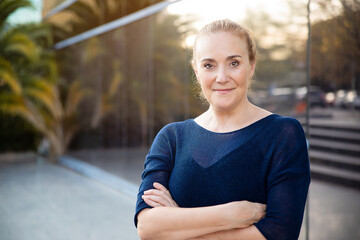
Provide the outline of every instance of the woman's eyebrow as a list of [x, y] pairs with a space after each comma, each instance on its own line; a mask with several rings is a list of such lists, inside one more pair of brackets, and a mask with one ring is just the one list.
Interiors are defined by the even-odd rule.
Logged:
[[[227, 60], [235, 58], [244, 58], [240, 55], [236, 54], [237, 55], [231, 55], [226, 58], [226, 60]], [[200, 62], [208, 61], [210, 62], [214, 62], [216, 61], [212, 58], [203, 58]]]
[[213, 62], [215, 62], [215, 60], [211, 58], [203, 58], [200, 62], [208, 61]]
[[239, 58], [243, 58], [242, 57], [241, 55], [231, 55], [227, 57], [227, 59], [231, 59], [239, 57]]

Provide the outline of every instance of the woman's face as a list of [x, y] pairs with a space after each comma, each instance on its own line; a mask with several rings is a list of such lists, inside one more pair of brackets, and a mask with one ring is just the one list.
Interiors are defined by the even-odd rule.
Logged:
[[248, 83], [254, 72], [255, 64], [250, 64], [248, 54], [246, 41], [233, 33], [223, 32], [218, 33], [212, 33], [201, 37], [197, 40], [196, 51], [194, 54], [194, 69], [198, 80], [201, 86], [203, 93], [210, 104], [215, 110], [222, 111], [229, 111], [236, 110], [247, 98]]

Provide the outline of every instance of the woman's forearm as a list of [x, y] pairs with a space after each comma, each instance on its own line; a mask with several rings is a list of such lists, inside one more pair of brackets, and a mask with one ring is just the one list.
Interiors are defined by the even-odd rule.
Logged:
[[266, 239], [257, 228], [253, 225], [246, 228], [238, 229], [232, 229], [213, 233], [189, 239], [190, 240], [231, 240], [235, 239], [240, 240], [266, 240]]
[[244, 228], [249, 226], [263, 217], [263, 209], [261, 204], [252, 203], [245, 201], [238, 202], [233, 202], [209, 207], [189, 208], [160, 207], [149, 209], [145, 209], [138, 214], [138, 234], [142, 240], [146, 239], [165, 239], [180, 240], [189, 239], [217, 232], [238, 228]]
[[138, 234], [142, 240], [155, 239], [161, 240], [162, 239], [183, 240], [215, 232], [231, 229], [232, 227], [226, 216], [226, 212], [227, 210], [225, 205], [218, 205], [213, 207], [191, 208], [183, 208], [161, 207], [149, 209], [145, 209], [138, 214]]

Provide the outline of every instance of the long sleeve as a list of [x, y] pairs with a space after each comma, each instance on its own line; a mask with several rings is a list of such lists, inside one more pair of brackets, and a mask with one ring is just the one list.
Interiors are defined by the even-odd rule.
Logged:
[[[234, 201], [247, 200], [253, 202], [267, 203], [266, 217], [254, 225], [269, 240], [297, 240], [300, 231], [310, 180], [309, 160], [304, 132], [301, 125], [297, 120], [273, 114], [242, 129], [227, 133], [217, 133], [211, 132], [199, 126], [192, 120], [168, 125], [161, 130], [156, 137], [145, 160], [145, 168], [142, 175], [143, 180], [140, 186], [136, 205], [135, 224], [137, 226], [137, 215], [143, 208], [151, 208], [142, 199], [143, 192], [152, 188], [155, 181], [164, 185], [170, 192], [175, 201], [182, 207], [198, 207], [213, 206]], [[200, 164], [207, 160], [212, 164]]]
[[307, 197], [308, 190], [310, 182], [310, 174], [308, 153], [307, 149], [305, 136], [302, 128], [300, 124], [297, 120], [289, 118], [284, 118], [278, 129], [274, 129], [277, 135], [273, 138], [273, 142], [269, 147], [268, 155], [271, 158], [269, 172], [267, 178], [267, 210], [266, 217], [257, 223], [255, 225], [268, 240], [293, 240], [298, 239], [299, 234], [303, 218], [304, 209]]
[[167, 188], [170, 175], [173, 168], [174, 154], [175, 149], [174, 144], [173, 138], [171, 134], [171, 125], [167, 125], [157, 134], [147, 156], [146, 157], [144, 165], [144, 170], [142, 173], [142, 183], [140, 184], [139, 191], [137, 196], [136, 211], [134, 221], [137, 227], [137, 216], [142, 209], [147, 208], [151, 208], [151, 206], [147, 205], [142, 198], [144, 191], [148, 190], [153, 188], [153, 183], [158, 182]]

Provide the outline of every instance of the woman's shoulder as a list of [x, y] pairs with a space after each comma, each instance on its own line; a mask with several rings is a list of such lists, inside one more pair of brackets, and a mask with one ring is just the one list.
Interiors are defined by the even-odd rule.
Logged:
[[274, 127], [284, 128], [295, 128], [293, 129], [301, 128], [302, 130], [302, 126], [300, 122], [300, 121], [293, 117], [279, 115], [277, 114], [272, 114], [274, 115], [272, 123]]
[[277, 114], [273, 114], [272, 121], [269, 123], [267, 136], [271, 136], [271, 138], [291, 138], [296, 137], [296, 138], [300, 137], [301, 139], [305, 138], [305, 133], [302, 125], [299, 120], [293, 117], [279, 115]]
[[172, 123], [167, 123], [159, 132], [159, 134], [166, 134], [164, 135], [172, 134], [170, 135], [181, 133], [187, 130], [193, 126], [193, 124], [192, 124], [194, 120], [192, 119], [187, 119], [187, 120], [171, 122]]

